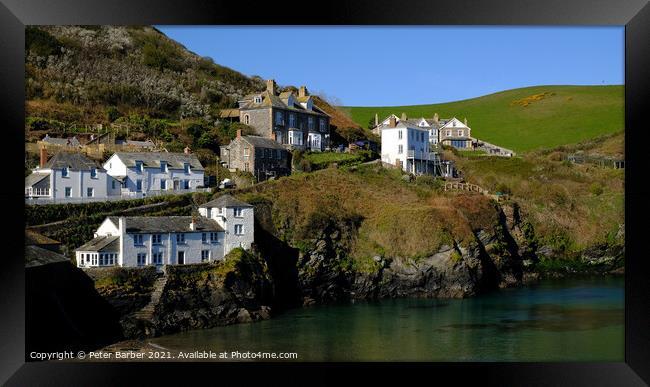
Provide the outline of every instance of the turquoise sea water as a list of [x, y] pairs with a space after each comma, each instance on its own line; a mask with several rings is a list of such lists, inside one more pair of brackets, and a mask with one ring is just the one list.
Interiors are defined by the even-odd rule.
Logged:
[[299, 361], [624, 361], [624, 278], [548, 280], [528, 287], [501, 290], [488, 294], [462, 300], [432, 299], [394, 299], [315, 306], [290, 310], [265, 321], [192, 331], [156, 338], [151, 342], [172, 350], [194, 351], [198, 350], [254, 352], [297, 352]]

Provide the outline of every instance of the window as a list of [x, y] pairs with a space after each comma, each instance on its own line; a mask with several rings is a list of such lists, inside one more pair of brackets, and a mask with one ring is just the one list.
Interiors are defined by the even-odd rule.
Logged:
[[404, 145], [400, 144], [398, 146], [398, 154], [402, 154], [403, 152], [403, 146]]
[[202, 233], [202, 243], [207, 243], [207, 233]]
[[156, 265], [162, 265], [163, 259], [163, 253], [161, 252], [156, 252], [158, 253], [153, 253], [153, 263]]
[[142, 190], [142, 181], [143, 180], [140, 179], [136, 180], [136, 190], [137, 192], [141, 192]]
[[166, 173], [168, 172], [168, 166], [167, 162], [163, 161], [160, 162], [161, 168], [161, 172]]
[[190, 174], [190, 164], [188, 163], [184, 163], [184, 173], [186, 174]]
[[446, 130], [446, 136], [451, 136], [452, 131], [450, 130]]
[[112, 179], [111, 184], [112, 189], [115, 189], [116, 185], [115, 187], [115, 180], [113, 180]]
[[212, 209], [211, 208], [207, 208], [206, 211], [206, 216], [207, 218], [211, 218]]
[[243, 235], [243, 225], [240, 224], [236, 224], [234, 227], [235, 236], [236, 235]]
[[141, 161], [136, 161], [136, 168], [137, 172], [143, 172], [143, 162]]
[[402, 139], [403, 137], [403, 135], [402, 130], [399, 130], [398, 133], [398, 139]]
[[91, 178], [97, 178], [97, 172], [96, 168], [92, 168], [91, 171]]
[[66, 178], [69, 177], [69, 168], [66, 167], [62, 169], [62, 177]]
[[262, 97], [260, 96], [255, 96], [254, 98], [254, 102], [258, 104], [261, 103], [262, 103]]
[[244, 159], [248, 159], [250, 154], [250, 150], [249, 147], [245, 147], [243, 150], [243, 155]]
[[210, 259], [210, 250], [202, 250], [201, 253], [201, 261], [204, 262], [209, 261]]
[[87, 196], [89, 197], [93, 197], [94, 195], [94, 188], [90, 187], [88, 187], [87, 190]]
[[[249, 123], [250, 125], [250, 117], [247, 113], [245, 116], [244, 114], [244, 123], [248, 125]], [[258, 102], [256, 101], [256, 103], [260, 103]]]
[[314, 118], [312, 117], [308, 117], [308, 129], [313, 130], [314, 128]]
[[65, 197], [71, 197], [71, 187], [65, 187]]
[[153, 234], [152, 237], [152, 244], [161, 244], [161, 234]]
[[456, 123], [455, 120], [452, 124], [453, 127], [456, 127]]
[[139, 246], [143, 245], [143, 235], [141, 234], [138, 234], [134, 235], [134, 244], [135, 246]]
[[295, 127], [295, 114], [289, 114], [289, 127]]
[[166, 190], [167, 188], [166, 181], [165, 179], [161, 179], [160, 184], [160, 189], [162, 190]]
[[218, 233], [216, 232], [211, 232], [210, 235], [210, 239], [211, 243], [218, 243]]
[[459, 137], [463, 136], [463, 130], [459, 130], [458, 129], [457, 134]]
[[242, 212], [243, 214], [243, 212], [242, 208], [238, 207], [234, 208], [234, 216], [237, 217], [243, 217]]
[[190, 180], [183, 180], [183, 189], [190, 189]]
[[180, 264], [185, 264], [185, 252], [183, 251], [178, 251], [178, 255], [177, 256], [178, 258], [177, 263]]
[[276, 114], [276, 125], [283, 125], [284, 123], [283, 117], [283, 113], [281, 111], [277, 111]]
[[185, 234], [181, 233], [182, 234], [176, 234], [176, 240], [177, 244], [185, 244]]
[[137, 256], [137, 266], [144, 266], [146, 263], [146, 253], [138, 253]]
[[325, 119], [320, 119], [319, 126], [321, 132], [326, 131], [326, 123]]
[[245, 163], [244, 164], [244, 171], [247, 172], [249, 171], [249, 163], [247, 162]]

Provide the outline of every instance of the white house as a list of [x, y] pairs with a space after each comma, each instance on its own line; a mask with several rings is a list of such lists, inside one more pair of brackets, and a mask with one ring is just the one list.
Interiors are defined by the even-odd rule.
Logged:
[[135, 196], [164, 191], [171, 193], [191, 192], [203, 187], [204, 183], [204, 169], [195, 154], [160, 152], [116, 152], [103, 165], [108, 174], [120, 182], [122, 194]]
[[415, 174], [434, 174], [435, 166], [439, 160], [437, 154], [430, 151], [429, 129], [410, 122], [404, 119], [398, 121], [396, 116], [390, 116], [387, 125], [381, 125], [381, 156], [382, 162], [398, 166], [405, 171]]
[[41, 159], [40, 166], [34, 169], [32, 174], [25, 178], [25, 194], [28, 199], [51, 199], [64, 201], [74, 199], [94, 198], [101, 199], [111, 195], [119, 194], [119, 189], [113, 189], [113, 180], [102, 167], [95, 162], [80, 153], [64, 152], [57, 152], [48, 162], [46, 149], [41, 147]]
[[221, 260], [234, 248], [239, 247], [249, 249], [254, 240], [254, 211], [251, 205], [238, 200], [229, 195], [225, 195], [204, 205], [198, 210], [202, 216], [122, 217], [107, 217], [97, 230], [94, 239], [76, 249], [76, 261], [78, 267], [97, 267], [114, 266], [133, 267], [151, 265], [157, 266], [206, 262]]

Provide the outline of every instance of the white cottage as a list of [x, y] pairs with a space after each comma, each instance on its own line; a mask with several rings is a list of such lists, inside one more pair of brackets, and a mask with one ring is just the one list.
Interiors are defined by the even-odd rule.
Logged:
[[191, 192], [203, 187], [204, 183], [204, 169], [195, 154], [160, 152], [116, 152], [103, 165], [109, 175], [118, 180], [123, 195], [137, 196], [166, 191], [170, 193], [178, 193]]
[[42, 147], [40, 166], [32, 171], [34, 172], [25, 178], [25, 197], [32, 199], [51, 199], [63, 201], [67, 200], [93, 198], [101, 199], [111, 195], [119, 194], [119, 190], [111, 189], [114, 184], [113, 180], [101, 166], [81, 153], [65, 152], [58, 152], [47, 162], [47, 151]]
[[381, 129], [381, 156], [382, 162], [398, 166], [405, 171], [415, 174], [434, 174], [435, 166], [438, 159], [437, 153], [430, 152], [429, 128], [422, 127], [405, 119], [399, 120], [394, 115], [389, 117], [386, 125], [382, 124]]
[[75, 250], [77, 267], [99, 267], [114, 266], [133, 267], [151, 265], [157, 266], [206, 262], [221, 260], [234, 248], [239, 247], [249, 249], [254, 240], [253, 228], [254, 220], [253, 207], [249, 204], [238, 200], [229, 195], [225, 195], [204, 205], [198, 210], [202, 216], [124, 217], [107, 217], [97, 230], [94, 239]]

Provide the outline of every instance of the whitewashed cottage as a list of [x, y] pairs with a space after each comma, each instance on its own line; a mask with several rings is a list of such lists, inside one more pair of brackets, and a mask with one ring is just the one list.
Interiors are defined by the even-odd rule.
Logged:
[[434, 174], [436, 164], [439, 160], [437, 154], [430, 151], [429, 129], [403, 119], [398, 121], [397, 116], [391, 115], [388, 119], [387, 124], [380, 126], [381, 132], [381, 158], [382, 162], [396, 166], [407, 172], [415, 174]]
[[118, 180], [122, 195], [137, 196], [145, 196], [149, 193], [160, 193], [165, 190], [169, 193], [175, 193], [192, 192], [204, 186], [204, 169], [195, 154], [163, 152], [116, 152], [103, 165], [109, 175]]
[[132, 267], [152, 265], [160, 267], [165, 265], [188, 264], [221, 260], [233, 249], [239, 247], [249, 250], [254, 240], [254, 207], [229, 195], [225, 195], [201, 206], [199, 210], [201, 216], [123, 217], [107, 217], [97, 230], [94, 239], [76, 249], [77, 267], [102, 267], [115, 266]]
[[40, 166], [34, 169], [32, 173], [25, 178], [25, 195], [29, 200], [36, 199], [43, 199], [63, 201], [78, 199], [101, 199], [111, 195], [119, 194], [119, 189], [113, 189], [114, 181], [99, 164], [80, 153], [62, 151], [57, 153], [48, 160], [46, 148], [41, 148], [40, 161]]

